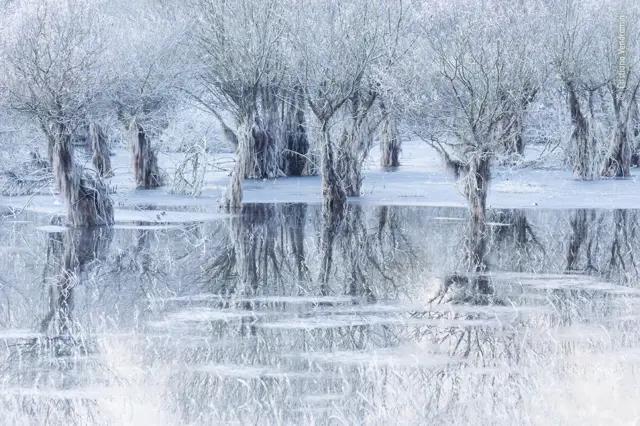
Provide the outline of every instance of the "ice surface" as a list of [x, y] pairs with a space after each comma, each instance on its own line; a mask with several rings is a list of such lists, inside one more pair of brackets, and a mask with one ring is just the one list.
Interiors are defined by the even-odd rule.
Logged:
[[[539, 208], [552, 209], [575, 208], [640, 208], [640, 185], [637, 169], [632, 169], [631, 179], [605, 179], [594, 181], [580, 181], [572, 179], [570, 169], [510, 168], [496, 165], [490, 186], [487, 206], [494, 208]], [[466, 201], [453, 179], [447, 174], [437, 153], [425, 143], [418, 141], [409, 141], [404, 144], [400, 169], [392, 172], [379, 170], [377, 149], [372, 151], [372, 155], [366, 162], [361, 197], [354, 198], [350, 201], [378, 205], [444, 206], [466, 207]], [[229, 171], [211, 170], [206, 177], [205, 188], [201, 197], [169, 195], [166, 188], [150, 190], [134, 190], [132, 181], [127, 151], [120, 150], [114, 160], [117, 168], [112, 184], [118, 188], [118, 193], [113, 197], [117, 207], [125, 207], [130, 210], [141, 204], [157, 204], [165, 206], [204, 206], [217, 207], [223, 190], [229, 184]], [[244, 203], [294, 202], [319, 203], [321, 199], [321, 181], [319, 176], [253, 180], [246, 180], [244, 186]], [[64, 214], [64, 206], [56, 204], [54, 196], [35, 196], [31, 197], [0, 197], [0, 204], [19, 208], [28, 203], [30, 210], [50, 214]], [[122, 220], [143, 220], [139, 215], [128, 212], [119, 214]], [[539, 152], [539, 147], [529, 147], [528, 157], [534, 158]]]

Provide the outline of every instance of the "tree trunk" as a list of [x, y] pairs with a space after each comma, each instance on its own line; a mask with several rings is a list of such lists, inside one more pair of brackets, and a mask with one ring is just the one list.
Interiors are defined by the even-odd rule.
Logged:
[[67, 206], [69, 225], [76, 227], [83, 227], [111, 225], [114, 221], [112, 200], [108, 197], [107, 187], [99, 177], [95, 178], [84, 172], [82, 167], [75, 164], [71, 136], [62, 125], [57, 125], [55, 138], [56, 142], [53, 150], [54, 168], [54, 177], [59, 187]]
[[567, 82], [566, 85], [568, 92], [568, 98], [573, 129], [571, 137], [571, 144], [574, 154], [572, 161], [573, 171], [574, 177], [584, 180], [591, 180], [595, 178], [593, 165], [595, 154], [595, 142], [591, 134], [587, 120], [582, 112], [575, 88], [572, 82]]
[[55, 138], [53, 137], [48, 137], [47, 140], [47, 153], [49, 164], [49, 169], [53, 171], [54, 155], [55, 143]]
[[282, 154], [282, 169], [286, 176], [301, 176], [307, 163], [307, 156], [309, 149], [309, 143], [306, 131], [306, 125], [304, 111], [304, 101], [302, 89], [296, 88], [294, 97], [291, 101], [284, 120], [284, 136], [286, 149]]
[[401, 145], [402, 141], [398, 131], [395, 118], [387, 109], [383, 102], [379, 102], [383, 117], [382, 128], [380, 139], [381, 162], [381, 166], [385, 168], [389, 167], [391, 168], [400, 166], [399, 159], [399, 155], [401, 151]]
[[509, 122], [506, 127], [505, 134], [512, 136], [505, 139], [505, 155], [510, 156], [516, 155], [523, 156], [524, 154], [524, 140], [522, 134], [523, 126], [521, 117], [519, 113], [515, 112], [510, 114], [508, 118]]
[[[523, 124], [524, 115], [538, 93], [538, 89], [527, 84], [527, 88], [519, 98], [514, 103], [512, 111], [505, 117], [506, 125], [504, 131], [505, 137], [505, 154], [509, 156], [517, 155], [521, 157], [524, 155], [525, 147], [525, 142], [523, 137], [524, 123]], [[505, 95], [502, 101], [508, 101]]]
[[[616, 126], [609, 150], [601, 171], [601, 176], [618, 177], [626, 177], [630, 176], [630, 170], [632, 159], [629, 129], [629, 122], [637, 111], [634, 111], [637, 106], [635, 100], [638, 87], [632, 91], [626, 109], [624, 106], [624, 99], [626, 94], [626, 90], [621, 90], [614, 84], [610, 84], [610, 90], [616, 122]], [[638, 134], [631, 133], [635, 138]]]
[[238, 146], [236, 152], [236, 161], [233, 168], [231, 176], [230, 187], [225, 197], [224, 206], [227, 211], [236, 210], [240, 209], [242, 206], [243, 194], [243, 182], [245, 177], [248, 159], [249, 151], [248, 145], [250, 144], [250, 130], [245, 126], [249, 125], [245, 123], [240, 126], [238, 138]]
[[346, 202], [346, 193], [343, 187], [342, 182], [337, 173], [336, 173], [333, 148], [328, 127], [328, 122], [325, 121], [322, 126], [322, 183], [323, 211], [325, 215], [334, 212], [341, 212]]
[[601, 176], [614, 177], [626, 177], [630, 176], [631, 157], [631, 150], [629, 145], [627, 129], [627, 123], [622, 120], [621, 117], [618, 117], [615, 131], [605, 162], [601, 171]]
[[147, 189], [156, 188], [163, 184], [158, 164], [157, 156], [151, 146], [150, 138], [142, 126], [136, 120], [132, 120], [129, 129], [131, 136], [134, 174], [137, 187]]
[[[236, 152], [236, 162], [232, 171], [230, 187], [224, 202], [226, 209], [230, 210], [239, 209], [242, 205], [243, 193], [243, 182], [246, 176], [263, 177], [263, 167], [267, 164], [264, 150], [273, 140], [268, 133], [262, 126], [261, 120], [253, 111], [245, 115], [243, 120], [238, 123], [238, 146]], [[253, 175], [258, 172], [259, 176]]]
[[364, 94], [357, 90], [350, 98], [349, 103], [350, 109], [339, 145], [336, 152], [335, 166], [338, 177], [342, 180], [347, 196], [359, 196], [363, 179], [362, 174], [362, 166], [373, 144], [373, 134], [374, 130], [368, 116], [370, 110], [377, 97], [375, 93]]
[[519, 129], [514, 142], [516, 152], [521, 156], [524, 156], [524, 152], [525, 148], [524, 140], [522, 134], [522, 124], [518, 122], [518, 127]]
[[[273, 148], [274, 140], [265, 129], [263, 129], [262, 124], [259, 119], [255, 119], [255, 134], [251, 135], [244, 145], [240, 143], [239, 147], [243, 146], [243, 151], [238, 153], [246, 158], [244, 169], [244, 178], [249, 179], [262, 179], [274, 176], [268, 173], [269, 156], [269, 151]], [[245, 137], [240, 135], [239, 138]]]
[[490, 176], [490, 158], [488, 150], [482, 149], [479, 153], [474, 153], [470, 159], [469, 168], [465, 184], [465, 194], [468, 200], [471, 212], [471, 217], [469, 231], [466, 244], [466, 263], [467, 267], [470, 272], [483, 272], [486, 268], [485, 260], [486, 246], [486, 202], [488, 191], [488, 187]]
[[254, 123], [261, 132], [261, 137], [254, 138], [255, 144], [255, 164], [254, 177], [261, 178], [266, 178], [277, 177], [280, 173], [280, 160], [279, 156], [283, 148], [284, 128], [283, 124], [281, 95], [276, 87], [266, 86], [260, 92], [260, 109], [256, 112]]
[[340, 146], [336, 149], [337, 155], [334, 162], [337, 174], [342, 183], [347, 196], [360, 196], [362, 181], [363, 181], [362, 172], [362, 165], [365, 153], [359, 152], [364, 143], [360, 138], [367, 136], [359, 134], [360, 129], [354, 128], [348, 134], [346, 129], [342, 136]]
[[472, 217], [484, 223], [486, 214], [486, 202], [488, 191], [488, 187], [490, 176], [490, 156], [488, 150], [482, 149], [478, 152], [472, 154], [468, 164], [469, 169], [467, 173], [465, 185], [465, 194], [470, 205]]
[[100, 177], [105, 178], [112, 177], [113, 175], [109, 151], [106, 137], [100, 125], [92, 122], [89, 127], [89, 137], [91, 138], [92, 150], [92, 161], [94, 166]]

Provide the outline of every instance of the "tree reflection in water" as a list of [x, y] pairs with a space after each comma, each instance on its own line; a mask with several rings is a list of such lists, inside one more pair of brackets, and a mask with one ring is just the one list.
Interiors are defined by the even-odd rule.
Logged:
[[[638, 215], [633, 211], [491, 211], [485, 224], [472, 221], [461, 209], [347, 206], [342, 215], [327, 219], [316, 206], [297, 204], [246, 204], [241, 214], [216, 221], [162, 227], [138, 222], [112, 231], [80, 230], [46, 234], [24, 232], [21, 239], [9, 224], [0, 222], [0, 234], [13, 248], [0, 263], [0, 283], [8, 301], [0, 319], [4, 342], [0, 413], [18, 422], [28, 416], [55, 424], [130, 424], [153, 413], [153, 421], [165, 424], [265, 423], [273, 424], [364, 423], [406, 424], [479, 423], [530, 424], [533, 417], [553, 423], [567, 423], [552, 401], [575, 404], [553, 390], [575, 396], [574, 383], [603, 380], [579, 358], [640, 347], [633, 324], [638, 277], [635, 265]], [[37, 321], [25, 301], [42, 301], [43, 282], [46, 296]], [[626, 365], [609, 356], [611, 365], [638, 379]], [[118, 400], [106, 391], [122, 393], [125, 388], [132, 393]], [[10, 330], [31, 328], [31, 334], [10, 335]], [[622, 412], [617, 399], [606, 403]], [[629, 391], [621, 401], [630, 401], [636, 393]], [[541, 412], [536, 401], [551, 409]], [[24, 277], [11, 271], [24, 270]]]

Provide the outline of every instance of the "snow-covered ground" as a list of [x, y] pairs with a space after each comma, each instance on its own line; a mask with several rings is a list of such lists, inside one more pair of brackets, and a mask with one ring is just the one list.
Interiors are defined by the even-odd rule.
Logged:
[[[634, 168], [630, 179], [608, 179], [596, 181], [579, 181], [572, 179], [571, 171], [565, 167], [512, 167], [496, 166], [492, 178], [487, 206], [494, 208], [526, 208], [547, 209], [570, 208], [640, 208], [640, 172]], [[465, 200], [458, 185], [445, 170], [438, 154], [423, 142], [411, 141], [404, 144], [400, 168], [394, 171], [382, 171], [379, 166], [379, 151], [375, 147], [366, 164], [361, 197], [351, 198], [350, 202], [384, 205], [465, 206]], [[198, 197], [170, 195], [167, 187], [151, 190], [135, 190], [131, 173], [129, 151], [119, 149], [112, 159], [116, 174], [111, 183], [117, 188], [117, 193], [113, 196], [117, 209], [135, 210], [138, 206], [197, 207], [210, 211], [214, 210], [229, 180], [229, 173], [233, 159], [229, 154], [219, 154], [212, 159], [218, 167], [209, 167], [202, 195]], [[319, 203], [321, 195], [321, 181], [319, 176], [244, 181], [244, 203], [293, 202]], [[63, 212], [64, 207], [54, 195], [38, 195], [30, 197], [0, 197], [0, 205], [4, 205], [49, 213]], [[161, 165], [170, 177], [183, 156], [178, 153], [164, 153], [159, 156]], [[527, 151], [527, 160], [534, 160], [540, 156], [540, 148], [534, 147]], [[116, 217], [121, 221], [133, 220], [128, 212], [119, 212]], [[554, 161], [542, 161], [537, 164], [550, 164]]]

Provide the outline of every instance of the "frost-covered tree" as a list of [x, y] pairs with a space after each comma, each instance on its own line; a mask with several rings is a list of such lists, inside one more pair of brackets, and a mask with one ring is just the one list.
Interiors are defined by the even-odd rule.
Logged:
[[588, 180], [597, 178], [598, 170], [598, 142], [595, 128], [597, 124], [594, 109], [594, 102], [600, 90], [606, 86], [611, 74], [603, 65], [607, 64], [606, 55], [609, 31], [601, 20], [610, 13], [609, 7], [600, 2], [583, 1], [549, 1], [547, 6], [550, 10], [549, 29], [551, 35], [549, 48], [553, 53], [553, 60], [557, 75], [567, 95], [567, 104], [569, 109], [572, 129], [568, 150], [568, 156], [575, 178]]
[[157, 157], [157, 147], [153, 147], [153, 142], [168, 125], [168, 121], [178, 101], [186, 65], [182, 43], [188, 33], [187, 25], [188, 15], [178, 6], [150, 0], [138, 0], [134, 2], [117, 1], [110, 5], [114, 30], [112, 34], [109, 53], [114, 72], [118, 73], [118, 83], [111, 94], [119, 118], [125, 128], [129, 139], [132, 156], [132, 166], [136, 183], [139, 188], [152, 188], [164, 184]]
[[522, 39], [521, 28], [512, 26], [512, 17], [521, 12], [522, 5], [507, 7], [500, 2], [472, 5], [454, 2], [428, 4], [417, 11], [420, 17], [423, 42], [412, 57], [406, 59], [404, 73], [399, 76], [399, 88], [404, 91], [404, 98], [399, 98], [415, 132], [440, 152], [448, 165], [462, 178], [464, 193], [469, 203], [473, 219], [471, 229], [473, 235], [483, 234], [491, 160], [513, 136], [516, 116], [513, 109], [527, 93], [535, 66], [534, 59], [525, 54], [530, 41]]
[[402, 145], [402, 137], [400, 129], [400, 124], [402, 120], [400, 109], [395, 106], [393, 101], [396, 94], [393, 82], [400, 70], [405, 65], [404, 59], [410, 57], [412, 52], [419, 46], [418, 32], [419, 25], [418, 16], [415, 11], [413, 2], [404, 0], [397, 0], [384, 3], [385, 9], [379, 24], [382, 32], [381, 55], [373, 65], [372, 74], [372, 79], [375, 83], [375, 89], [378, 98], [379, 116], [380, 123], [377, 130], [380, 146], [380, 166], [385, 167], [398, 167], [400, 163], [399, 158]]
[[73, 139], [84, 125], [87, 115], [95, 104], [96, 100], [109, 84], [109, 76], [104, 73], [102, 59], [104, 49], [102, 28], [99, 14], [86, 0], [70, 0], [65, 2], [45, 1], [22, 1], [9, 5], [5, 10], [2, 47], [4, 60], [0, 63], [2, 83], [9, 107], [36, 120], [47, 140], [49, 158], [53, 169], [55, 180], [67, 205], [69, 223], [73, 226], [107, 225], [113, 223], [113, 208], [105, 185], [99, 176], [94, 176], [77, 163], [74, 157]]
[[[326, 212], [340, 210], [346, 201], [347, 187], [349, 195], [359, 195], [361, 156], [370, 146], [371, 133], [367, 117], [377, 95], [373, 90], [368, 79], [372, 65], [380, 55], [381, 35], [379, 24], [383, 9], [380, 2], [353, 0], [339, 1], [315, 2], [300, 8], [291, 16], [290, 35], [295, 53], [292, 57], [293, 64], [297, 65], [300, 78], [304, 85], [307, 102], [319, 124], [323, 205]], [[343, 126], [333, 127], [340, 118]]]
[[[296, 84], [287, 78], [283, 46], [285, 23], [286, 2], [274, 0], [255, 2], [248, 1], [200, 0], [198, 4], [198, 14], [195, 52], [198, 57], [194, 72], [197, 85], [190, 91], [191, 95], [217, 118], [226, 137], [236, 154], [236, 161], [225, 203], [227, 207], [235, 209], [241, 207], [243, 179], [273, 177], [283, 174], [283, 167], [286, 171], [289, 166], [281, 164], [281, 151], [286, 148], [291, 154], [300, 149], [303, 156], [308, 148], [306, 137], [304, 111]], [[304, 165], [296, 164], [289, 171], [293, 174], [300, 174]], [[226, 122], [229, 115], [234, 122]]]

